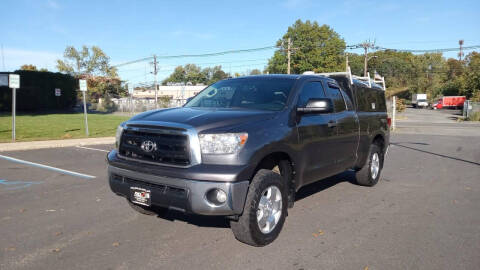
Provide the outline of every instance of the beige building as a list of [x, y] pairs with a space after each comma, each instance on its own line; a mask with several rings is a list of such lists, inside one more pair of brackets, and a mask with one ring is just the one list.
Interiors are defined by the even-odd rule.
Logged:
[[[202, 90], [208, 86], [204, 85], [188, 85], [184, 86], [180, 85], [171, 85], [167, 86], [159, 86], [158, 95], [159, 97], [164, 96], [169, 96], [173, 100], [180, 100], [189, 98], [194, 96]], [[149, 90], [134, 90], [133, 95], [134, 98], [143, 99], [155, 99], [155, 89]]]

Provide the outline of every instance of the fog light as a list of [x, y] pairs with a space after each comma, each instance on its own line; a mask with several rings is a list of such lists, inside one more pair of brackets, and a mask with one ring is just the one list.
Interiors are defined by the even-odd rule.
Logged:
[[207, 202], [216, 206], [219, 206], [225, 203], [227, 199], [227, 195], [226, 192], [220, 189], [210, 189], [206, 194], [206, 198]]
[[216, 194], [216, 198], [218, 202], [223, 203], [226, 201], [227, 197], [226, 193], [222, 190], [217, 190]]

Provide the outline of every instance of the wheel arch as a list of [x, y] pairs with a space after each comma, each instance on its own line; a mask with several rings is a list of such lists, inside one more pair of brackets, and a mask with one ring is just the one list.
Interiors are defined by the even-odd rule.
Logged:
[[385, 152], [387, 145], [388, 147], [388, 142], [385, 134], [379, 131], [378, 133], [372, 134], [372, 135], [368, 141], [369, 143], [368, 147], [365, 148], [365, 151], [363, 151], [359, 153], [359, 157], [354, 167], [355, 170], [361, 169], [365, 164], [367, 160], [369, 152], [367, 149], [369, 149], [370, 145], [374, 143], [378, 143], [380, 146], [382, 150], [382, 152]]
[[[292, 156], [288, 152], [284, 151], [273, 151], [263, 155], [261, 159], [259, 159], [250, 179], [261, 169], [274, 170], [278, 165], [278, 173], [281, 173], [284, 179], [287, 184], [288, 192], [289, 203], [289, 207], [292, 207], [295, 199], [295, 195], [297, 182], [296, 177], [296, 164]], [[283, 168], [280, 166], [286, 166]]]

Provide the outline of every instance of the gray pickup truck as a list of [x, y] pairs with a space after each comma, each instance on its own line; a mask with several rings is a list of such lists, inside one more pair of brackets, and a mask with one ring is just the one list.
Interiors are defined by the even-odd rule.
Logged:
[[118, 127], [116, 137], [116, 148], [107, 155], [110, 188], [113, 192], [124, 197], [134, 209], [144, 214], [162, 215], [168, 210], [175, 210], [193, 214], [224, 216], [229, 219], [233, 233], [238, 240], [253, 246], [264, 246], [275, 240], [283, 227], [288, 208], [293, 207], [296, 193], [303, 186], [347, 170], [356, 170], [356, 180], [360, 185], [373, 186], [378, 182], [389, 143], [389, 121], [386, 110], [385, 92], [379, 85], [342, 74], [314, 75], [271, 75], [251, 76], [222, 80], [209, 86], [180, 108], [149, 111], [136, 115]]

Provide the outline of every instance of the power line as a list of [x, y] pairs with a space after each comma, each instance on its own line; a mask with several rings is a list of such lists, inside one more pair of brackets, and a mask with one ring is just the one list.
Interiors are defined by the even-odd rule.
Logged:
[[[446, 52], [459, 51], [460, 49], [459, 47], [453, 48], [430, 49], [396, 49], [380, 47], [375, 47], [373, 48], [377, 50], [390, 51], [402, 52], [421, 53], [439, 53]], [[469, 50], [480, 49], [480, 45], [472, 45], [474, 46], [470, 46], [462, 47], [462, 50]]]
[[[230, 50], [218, 52], [199, 54], [191, 54], [171, 55], [157, 56], [157, 59], [167, 59], [184, 58], [205, 57], [221, 56], [222, 55], [241, 53], [255, 52], [267, 50], [277, 48], [277, 46], [269, 46], [265, 47], [255, 48], [250, 49]], [[154, 57], [152, 56], [124, 63], [113, 66], [114, 67], [118, 67], [135, 63], [151, 60]]]
[[[220, 56], [230, 54], [245, 53], [263, 51], [277, 48], [278, 49], [284, 49], [280, 46], [267, 46], [265, 47], [254, 48], [248, 49], [230, 50], [210, 53], [198, 54], [188, 54], [172, 55], [156, 56], [157, 59], [165, 59], [188, 58], [207, 57]], [[398, 49], [388, 48], [377, 46], [370, 44], [369, 48], [373, 50], [393, 51], [402, 52], [420, 53], [439, 52], [444, 52], [459, 51], [459, 47], [453, 48], [429, 49]], [[112, 67], [119, 67], [136, 63], [152, 60], [155, 56], [151, 56], [115, 65]], [[348, 45], [346, 47], [347, 50], [359, 49], [360, 48], [365, 48], [364, 43], [360, 44]], [[463, 50], [467, 50], [480, 49], [480, 45], [475, 45], [471, 46], [462, 47]]]
[[[240, 63], [247, 62], [268, 62], [268, 59], [264, 58], [257, 58], [259, 59], [239, 60], [226, 61], [208, 62], [189, 62], [189, 64], [194, 64], [200, 66], [212, 65], [219, 66], [223, 66], [222, 64]], [[139, 68], [126, 69], [122, 69], [118, 71], [125, 72], [130, 72], [135, 71], [142, 70], [145, 68], [143, 67], [137, 67]], [[160, 72], [163, 68], [174, 67], [182, 66], [182, 64], [178, 64], [176, 65], [163, 65], [159, 67]]]

